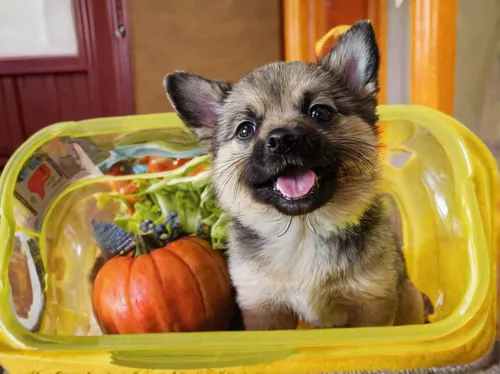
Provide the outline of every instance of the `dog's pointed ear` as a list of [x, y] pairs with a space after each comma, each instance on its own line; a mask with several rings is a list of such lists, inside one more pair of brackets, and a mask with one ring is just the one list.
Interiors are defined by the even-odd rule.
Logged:
[[166, 76], [164, 80], [165, 90], [170, 101], [179, 116], [198, 139], [201, 145], [209, 152], [212, 150], [215, 131], [217, 124], [219, 111], [223, 101], [231, 89], [230, 85], [226, 82], [217, 81], [208, 79], [190, 73], [177, 71]]
[[342, 35], [329, 53], [320, 59], [319, 64], [324, 68], [339, 76], [353, 93], [361, 97], [375, 96], [378, 91], [379, 52], [373, 28], [370, 21], [361, 21], [356, 23]]

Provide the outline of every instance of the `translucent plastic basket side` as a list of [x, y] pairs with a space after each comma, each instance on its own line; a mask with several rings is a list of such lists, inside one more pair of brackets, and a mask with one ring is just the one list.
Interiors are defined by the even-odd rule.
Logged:
[[[42, 335], [30, 332], [20, 325], [9, 307], [0, 308], [0, 351], [4, 352], [0, 360], [11, 372], [27, 363], [26, 358], [32, 358], [36, 369], [40, 361], [59, 370], [78, 372], [84, 362], [90, 370], [105, 370], [109, 372], [126, 372], [125, 367], [191, 371], [199, 372], [207, 368], [228, 368], [234, 372], [305, 372], [418, 368], [471, 363], [489, 351], [495, 335], [495, 239], [496, 233], [494, 208], [497, 176], [494, 161], [486, 148], [464, 127], [445, 115], [426, 108], [407, 106], [381, 107], [379, 109], [384, 129], [383, 136], [389, 152], [397, 151], [405, 135], [400, 123], [412, 123], [431, 134], [445, 156], [450, 173], [448, 181], [453, 188], [448, 197], [453, 200], [461, 231], [454, 257], [443, 249], [443, 253], [451, 257], [439, 260], [438, 264], [453, 264], [464, 277], [455, 288], [451, 282], [452, 269], [446, 268], [447, 277], [442, 285], [450, 307], [435, 322], [428, 325], [379, 328], [268, 332], [206, 333], [78, 337]], [[181, 123], [173, 114], [115, 118], [60, 124], [36, 134], [16, 152], [2, 175], [0, 190], [2, 217], [0, 224], [0, 237], [7, 238], [0, 248], [0, 302], [8, 306], [9, 285], [6, 268], [11, 255], [15, 223], [12, 211], [13, 190], [21, 167], [34, 151], [49, 140], [62, 136], [76, 137], [160, 129], [166, 126], [181, 127]], [[434, 219], [440, 220], [439, 211], [430, 209], [430, 216], [419, 216], [420, 206], [409, 193], [404, 193], [405, 185], [418, 184], [421, 176], [407, 173], [408, 180], [402, 180], [402, 174], [387, 167], [387, 190], [397, 187], [397, 201], [402, 208], [405, 240], [416, 245], [406, 248], [411, 274], [417, 278], [419, 285], [433, 290], [435, 279], [421, 272], [419, 263], [435, 242], [423, 243], [414, 230], [418, 227], [431, 228]], [[422, 220], [418, 226], [411, 221], [416, 217]], [[423, 161], [418, 157], [409, 166]]]

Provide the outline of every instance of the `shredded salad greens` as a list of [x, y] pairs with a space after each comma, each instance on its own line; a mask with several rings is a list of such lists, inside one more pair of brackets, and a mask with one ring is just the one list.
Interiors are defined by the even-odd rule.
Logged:
[[225, 249], [227, 240], [227, 229], [228, 217], [218, 206], [211, 186], [210, 173], [207, 169], [210, 163], [210, 156], [204, 155], [186, 161], [180, 166], [172, 169], [166, 168], [161, 178], [155, 179], [137, 178], [125, 181], [112, 182], [112, 192], [99, 194], [97, 198], [98, 208], [103, 206], [111, 199], [119, 199], [121, 204], [120, 212], [114, 217], [114, 223], [126, 231], [136, 235], [151, 232], [155, 234], [157, 239], [165, 243], [183, 235], [196, 235], [211, 240], [214, 249]]

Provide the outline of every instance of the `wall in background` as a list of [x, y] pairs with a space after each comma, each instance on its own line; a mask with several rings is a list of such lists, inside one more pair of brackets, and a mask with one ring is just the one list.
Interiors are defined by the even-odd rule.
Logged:
[[500, 22], [498, 23], [496, 33], [495, 44], [492, 48], [492, 53], [490, 66], [484, 87], [484, 99], [482, 105], [482, 109], [479, 126], [480, 124], [479, 134], [488, 145], [497, 149], [496, 154], [496, 158], [500, 157]]
[[410, 1], [387, 1], [387, 55], [380, 58], [386, 60], [387, 75], [386, 90], [387, 93], [386, 104], [410, 104], [410, 66], [411, 44], [411, 6]]
[[218, 79], [234, 81], [258, 65], [283, 58], [281, 0], [192, 0], [188, 1], [182, 0], [129, 0], [129, 9], [131, 29], [133, 75], [136, 109], [138, 114], [171, 111], [162, 84], [164, 76], [171, 71], [179, 69]]
[[500, 5], [499, 0], [484, 0], [478, 1], [458, 0], [456, 62], [454, 116], [487, 142], [500, 141], [500, 20]]

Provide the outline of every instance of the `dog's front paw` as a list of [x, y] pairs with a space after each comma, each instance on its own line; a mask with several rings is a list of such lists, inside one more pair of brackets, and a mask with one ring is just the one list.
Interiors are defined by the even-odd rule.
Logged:
[[431, 300], [426, 294], [422, 292], [422, 296], [424, 305], [424, 309], [425, 319], [424, 323], [430, 323], [429, 316], [433, 314], [434, 314], [435, 310], [434, 305]]
[[428, 323], [428, 316], [434, 312], [434, 308], [430, 299], [416, 288], [414, 284], [408, 279], [406, 279], [401, 286], [399, 291], [398, 308], [395, 323], [395, 325], [407, 325]]
[[253, 308], [242, 308], [242, 313], [245, 330], [251, 331], [268, 330], [285, 330], [296, 329], [298, 320], [295, 314], [287, 307], [269, 306], [261, 306]]

